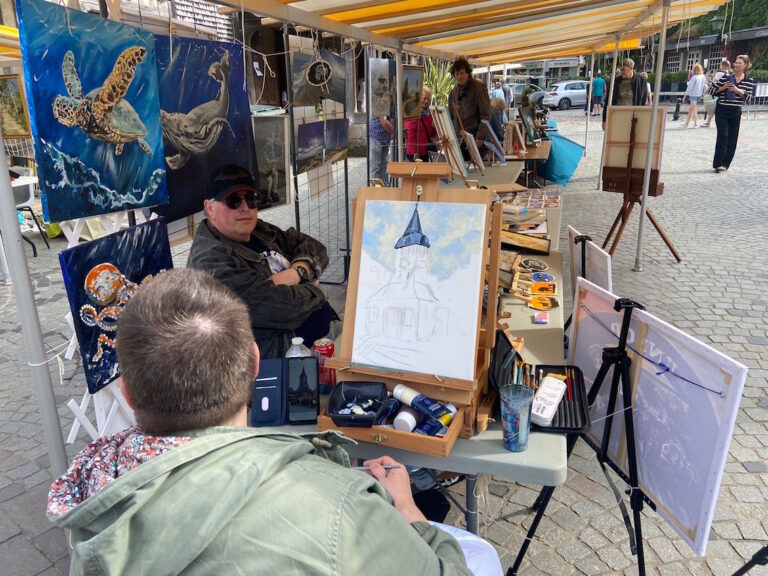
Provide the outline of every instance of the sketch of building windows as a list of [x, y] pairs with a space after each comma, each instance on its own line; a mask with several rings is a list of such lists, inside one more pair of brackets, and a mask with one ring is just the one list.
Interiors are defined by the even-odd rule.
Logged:
[[[486, 205], [384, 201], [367, 201], [365, 211], [360, 269], [365, 271], [358, 280], [357, 303], [353, 344], [352, 361], [363, 364], [469, 379], [473, 377], [477, 332], [479, 292], [482, 280], [482, 260]], [[449, 349], [451, 358], [446, 360], [445, 351]], [[462, 223], [445, 227], [445, 222]]]

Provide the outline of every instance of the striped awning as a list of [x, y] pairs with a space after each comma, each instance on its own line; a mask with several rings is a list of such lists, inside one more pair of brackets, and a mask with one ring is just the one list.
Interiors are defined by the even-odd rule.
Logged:
[[[571, 56], [613, 50], [617, 36], [621, 39], [620, 49], [627, 50], [640, 47], [645, 38], [660, 31], [663, 0], [356, 0], [225, 0], [229, 6], [325, 30], [382, 45], [425, 54], [462, 55], [474, 61], [489, 64]], [[715, 9], [727, 0], [674, 0], [670, 3], [669, 26], [685, 21]]]

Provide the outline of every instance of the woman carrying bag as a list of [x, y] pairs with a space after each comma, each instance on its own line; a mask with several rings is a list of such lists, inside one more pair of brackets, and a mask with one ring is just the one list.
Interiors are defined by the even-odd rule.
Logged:
[[720, 173], [724, 172], [729, 168], [734, 156], [738, 138], [743, 105], [754, 92], [754, 80], [745, 74], [751, 66], [751, 59], [746, 55], [738, 55], [734, 61], [732, 74], [724, 75], [711, 86], [710, 93], [717, 98], [717, 110], [715, 118], [717, 130], [717, 137], [713, 165], [713, 171]]

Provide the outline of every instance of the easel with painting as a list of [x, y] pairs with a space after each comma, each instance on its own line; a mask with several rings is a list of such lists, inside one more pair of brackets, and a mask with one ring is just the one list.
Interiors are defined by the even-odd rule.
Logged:
[[[337, 369], [337, 381], [384, 381], [390, 391], [398, 384], [403, 383], [430, 397], [455, 404], [458, 410], [445, 438], [428, 437], [377, 426], [370, 428], [343, 428], [344, 433], [356, 439], [434, 455], [447, 456], [457, 436], [471, 437], [475, 430], [485, 430], [495, 396], [488, 393], [488, 372], [491, 351], [495, 340], [497, 309], [496, 301], [499, 290], [499, 267], [501, 210], [491, 211], [492, 194], [490, 190], [473, 189], [469, 195], [465, 189], [439, 188], [439, 179], [449, 177], [451, 168], [447, 163], [389, 163], [388, 170], [392, 176], [401, 180], [402, 188], [363, 187], [359, 189], [355, 204], [355, 224], [352, 245], [352, 256], [345, 312], [345, 323], [337, 356], [326, 361], [326, 366]], [[402, 238], [422, 238], [422, 246], [429, 248], [428, 227], [421, 234], [421, 221], [426, 222], [432, 209], [468, 210], [480, 215], [484, 224], [477, 254], [482, 265], [477, 277], [478, 285], [464, 301], [467, 307], [464, 314], [476, 328], [473, 352], [463, 349], [462, 353], [472, 366], [469, 379], [386, 367], [358, 361], [361, 339], [354, 336], [357, 329], [365, 336], [366, 325], [375, 315], [382, 318], [393, 315], [397, 298], [403, 301], [401, 292], [394, 296], [374, 312], [358, 294], [364, 294], [365, 282], [375, 268], [363, 253], [364, 239], [367, 228], [366, 216], [380, 203], [388, 208], [406, 202], [408, 213], [414, 213]], [[333, 428], [333, 422], [326, 416], [320, 416], [317, 423], [320, 429]], [[489, 293], [487, 311], [483, 311], [483, 286], [487, 279]], [[419, 300], [419, 308], [442, 295], [430, 294]], [[419, 324], [425, 319], [417, 309], [410, 323]], [[430, 360], [421, 356], [416, 365], [427, 366]], [[426, 316], [439, 316], [440, 311], [436, 309]], [[451, 350], [442, 350], [441, 355], [450, 354]], [[491, 262], [486, 271], [484, 262]], [[412, 345], [404, 342], [403, 349]]]
[[461, 130], [460, 135], [456, 134], [453, 123], [447, 108], [440, 106], [430, 108], [438, 138], [441, 142], [441, 154], [452, 168], [452, 173], [460, 176], [469, 189], [473, 186], [473, 181], [469, 179], [469, 173], [460, 148], [460, 137], [464, 140], [470, 153], [471, 161], [481, 173], [484, 173], [485, 167], [473, 137]]

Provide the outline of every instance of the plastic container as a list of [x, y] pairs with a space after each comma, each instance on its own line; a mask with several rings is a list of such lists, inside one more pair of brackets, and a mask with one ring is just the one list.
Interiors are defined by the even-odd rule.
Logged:
[[422, 414], [407, 406], [402, 406], [400, 411], [395, 417], [393, 423], [394, 429], [407, 432], [412, 432], [416, 427], [423, 416]]
[[522, 452], [527, 449], [530, 429], [530, 419], [531, 409], [534, 393], [530, 388], [516, 385], [506, 385], [501, 388], [500, 393], [503, 438], [504, 446], [507, 450], [514, 452]]
[[[387, 401], [387, 390], [385, 384], [381, 382], [362, 382], [344, 381], [336, 385], [328, 398], [326, 413], [338, 427], [371, 427], [384, 409]], [[355, 402], [361, 403], [367, 400], [373, 400], [374, 414], [370, 415], [349, 414], [339, 413], [346, 408], [348, 403]]]
[[304, 357], [308, 357], [312, 356], [312, 352], [303, 344], [303, 338], [299, 337], [295, 337], [291, 339], [291, 344], [292, 344], [286, 352], [285, 357], [287, 358]]

